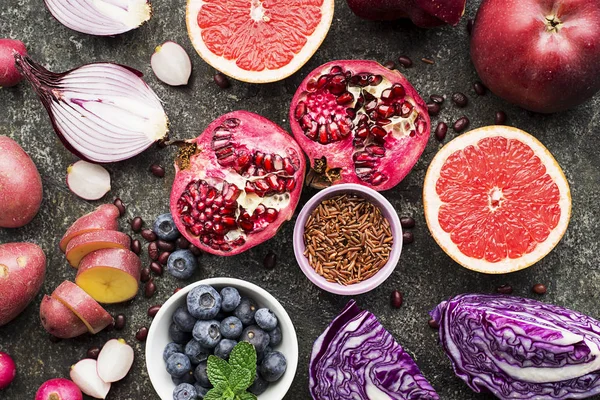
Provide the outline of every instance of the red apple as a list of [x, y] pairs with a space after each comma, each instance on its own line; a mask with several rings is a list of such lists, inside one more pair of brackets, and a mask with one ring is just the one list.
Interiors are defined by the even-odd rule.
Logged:
[[425, 28], [439, 26], [444, 24], [457, 25], [464, 12], [465, 8], [466, 0], [347, 0], [348, 5], [355, 14], [362, 18], [372, 20], [394, 20], [402, 18], [410, 18], [415, 25]]
[[528, 110], [545, 113], [561, 111], [578, 105], [593, 96], [600, 88], [600, 0], [483, 0], [476, 17], [471, 37], [471, 57], [482, 82], [497, 95]]

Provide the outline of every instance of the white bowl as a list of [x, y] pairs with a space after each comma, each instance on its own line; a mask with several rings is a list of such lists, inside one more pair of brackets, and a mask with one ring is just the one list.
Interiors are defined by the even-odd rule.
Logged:
[[259, 286], [242, 280], [230, 278], [212, 278], [193, 283], [180, 290], [166, 301], [154, 318], [150, 327], [146, 343], [146, 364], [150, 379], [155, 390], [162, 400], [172, 400], [175, 386], [166, 370], [165, 363], [163, 359], [163, 350], [170, 341], [168, 330], [172, 320], [172, 316], [177, 307], [185, 304], [187, 293], [196, 286], [203, 284], [212, 286], [219, 291], [222, 287], [230, 286], [236, 288], [242, 296], [250, 297], [255, 300], [260, 307], [266, 307], [272, 310], [277, 316], [282, 333], [282, 342], [274, 348], [283, 354], [287, 361], [287, 369], [283, 376], [276, 383], [271, 383], [268, 389], [257, 398], [261, 400], [281, 400], [289, 389], [295, 376], [298, 362], [298, 343], [295, 329], [289, 316], [281, 304], [270, 294]]

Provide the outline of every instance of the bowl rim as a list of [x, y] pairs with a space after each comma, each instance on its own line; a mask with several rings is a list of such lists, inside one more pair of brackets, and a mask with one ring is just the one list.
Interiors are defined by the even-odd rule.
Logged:
[[151, 362], [153, 366], [158, 360], [159, 364], [164, 363], [161, 351], [160, 355], [156, 352], [155, 337], [159, 323], [166, 317], [167, 311], [183, 298], [195, 287], [200, 285], [221, 286], [232, 286], [254, 294], [254, 298], [260, 303], [260, 299], [266, 299], [275, 306], [276, 310], [272, 310], [276, 313], [281, 329], [290, 334], [292, 339], [289, 352], [285, 353], [287, 363], [287, 367], [286, 371], [281, 379], [276, 384], [282, 386], [277, 388], [282, 397], [288, 392], [294, 380], [297, 371], [299, 356], [298, 340], [296, 331], [292, 321], [282, 304], [272, 295], [268, 291], [253, 283], [241, 279], [226, 277], [215, 277], [201, 280], [191, 283], [170, 296], [168, 300], [163, 303], [160, 309], [152, 321], [145, 344], [145, 357], [146, 369], [152, 385], [158, 396], [161, 397], [157, 387], [158, 376], [155, 375], [154, 368], [150, 368]]
[[[363, 185], [348, 183], [330, 186], [315, 195], [304, 205], [297, 218], [294, 226], [293, 239], [294, 254], [299, 267], [309, 280], [322, 289], [338, 295], [356, 295], [368, 292], [376, 288], [388, 278], [395, 269], [399, 261], [402, 249], [402, 229], [398, 215], [395, 209], [387, 199], [377, 191]], [[346, 286], [329, 282], [323, 277], [315, 272], [304, 255], [305, 246], [303, 238], [305, 224], [312, 211], [324, 200], [340, 193], [353, 193], [365, 198], [380, 208], [381, 212], [389, 222], [394, 240], [388, 261], [373, 277], [361, 282]]]

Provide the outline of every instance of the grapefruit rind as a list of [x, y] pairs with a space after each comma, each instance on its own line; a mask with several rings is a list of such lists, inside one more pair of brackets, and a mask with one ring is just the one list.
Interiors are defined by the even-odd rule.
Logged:
[[[455, 261], [467, 269], [488, 274], [500, 274], [513, 272], [527, 268], [542, 259], [556, 246], [563, 236], [567, 228], [571, 214], [571, 197], [568, 182], [562, 170], [552, 155], [541, 142], [526, 132], [516, 128], [498, 125], [479, 128], [457, 137], [447, 144], [436, 154], [427, 171], [424, 183], [423, 195], [424, 211], [427, 224], [432, 236], [441, 248]], [[507, 258], [498, 262], [492, 262], [467, 256], [460, 251], [458, 247], [450, 238], [450, 234], [444, 231], [440, 225], [438, 215], [442, 203], [436, 190], [436, 185], [442, 167], [450, 155], [471, 145], [475, 145], [482, 139], [494, 136], [501, 136], [508, 139], [515, 139], [527, 144], [540, 159], [546, 168], [546, 173], [551, 177], [558, 187], [560, 194], [559, 204], [561, 211], [559, 222], [544, 242], [538, 244], [534, 250], [518, 258], [511, 259]]]
[[215, 55], [204, 43], [201, 33], [202, 31], [197, 22], [197, 16], [204, 2], [203, 0], [188, 0], [186, 11], [186, 22], [189, 37], [196, 51], [202, 59], [214, 68], [227, 75], [237, 80], [249, 83], [267, 83], [279, 81], [286, 78], [294, 73], [304, 65], [312, 56], [320, 46], [327, 34], [333, 19], [334, 11], [334, 0], [324, 0], [323, 5], [321, 8], [322, 16], [321, 21], [311, 36], [307, 36], [307, 41], [301, 51], [295, 55], [291, 62], [279, 69], [265, 69], [261, 71], [250, 71], [242, 69], [236, 65], [236, 60], [228, 60], [221, 56]]

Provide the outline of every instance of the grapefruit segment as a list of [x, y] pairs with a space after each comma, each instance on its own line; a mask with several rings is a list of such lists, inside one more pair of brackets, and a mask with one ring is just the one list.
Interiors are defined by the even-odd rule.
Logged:
[[447, 254], [464, 267], [486, 273], [505, 273], [525, 268], [540, 260], [553, 249], [565, 232], [570, 218], [571, 201], [568, 183], [559, 165], [545, 147], [531, 135], [518, 129], [504, 126], [490, 126], [471, 131], [456, 138], [441, 149], [430, 164], [425, 180], [423, 196], [426, 220], [433, 237]]
[[213, 67], [238, 80], [254, 83], [261, 83], [278, 81], [292, 74], [305, 64], [318, 48], [326, 36], [333, 17], [334, 0], [188, 0], [186, 15], [188, 32], [191, 40], [199, 55]]

